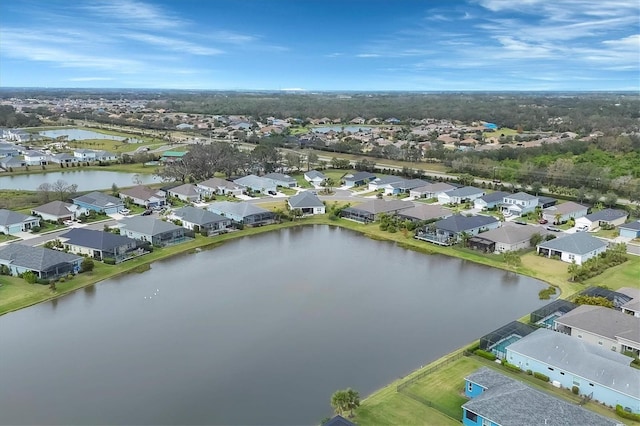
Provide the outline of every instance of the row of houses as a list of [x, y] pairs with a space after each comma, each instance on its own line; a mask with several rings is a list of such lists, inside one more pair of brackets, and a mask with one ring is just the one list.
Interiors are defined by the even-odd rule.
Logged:
[[36, 150], [20, 150], [16, 148], [5, 148], [0, 151], [0, 166], [6, 169], [10, 167], [15, 168], [30, 166], [37, 166], [46, 165], [51, 163], [68, 165], [86, 162], [110, 162], [118, 160], [118, 156], [111, 152], [99, 150], [79, 149], [75, 150], [71, 153], [66, 152], [55, 154], [49, 154], [45, 152]]

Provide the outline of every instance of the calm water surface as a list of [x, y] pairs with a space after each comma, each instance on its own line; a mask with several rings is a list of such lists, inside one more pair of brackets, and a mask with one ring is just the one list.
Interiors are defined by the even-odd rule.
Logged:
[[343, 131], [352, 133], [361, 132], [359, 131], [366, 132], [370, 132], [374, 127], [364, 126], [321, 126], [312, 128], [312, 131], [318, 133], [327, 133], [331, 131], [338, 132]]
[[316, 226], [285, 230], [237, 240], [211, 250], [154, 263], [150, 271], [112, 279], [53, 302], [45, 303], [0, 317], [0, 424], [298, 424], [314, 424], [332, 412], [328, 402], [333, 391], [351, 386], [366, 395], [405, 374], [544, 304], [536, 296], [545, 285], [538, 281], [452, 258], [423, 255], [337, 228]]
[[105, 134], [81, 129], [58, 129], [56, 130], [48, 130], [39, 132], [40, 135], [50, 138], [55, 138], [63, 136], [67, 136], [68, 140], [110, 140], [121, 141], [125, 139], [132, 143], [141, 142], [135, 138]]
[[151, 174], [139, 174], [122, 172], [95, 170], [75, 170], [71, 171], [60, 171], [34, 174], [14, 175], [16, 176], [8, 175], [0, 176], [0, 189], [35, 190], [44, 182], [53, 183], [59, 179], [63, 180], [69, 184], [77, 184], [80, 191], [102, 190], [111, 188], [114, 182], [119, 187], [128, 187], [136, 185], [135, 181], [138, 179], [144, 184], [157, 183], [162, 181], [159, 178]]

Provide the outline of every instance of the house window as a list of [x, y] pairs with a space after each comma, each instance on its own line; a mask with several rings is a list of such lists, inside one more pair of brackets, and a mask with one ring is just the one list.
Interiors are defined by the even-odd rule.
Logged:
[[593, 383], [589, 383], [589, 386], [594, 387], [594, 384]]
[[475, 423], [476, 421], [477, 423], [477, 414], [474, 413], [470, 411], [466, 410], [465, 417], [471, 421]]
[[569, 254], [568, 257], [569, 260], [574, 260], [575, 258], [576, 257], [572, 254]]
[[491, 422], [489, 420], [485, 419], [483, 419], [482, 422], [482, 426], [491, 426]]
[[598, 344], [602, 346], [603, 344], [603, 342], [602, 341], [598, 341]]
[[470, 381], [468, 384], [468, 392], [472, 392], [473, 388], [473, 385]]
[[563, 372], [559, 372], [561, 373], [559, 374], [564, 376], [566, 374]]

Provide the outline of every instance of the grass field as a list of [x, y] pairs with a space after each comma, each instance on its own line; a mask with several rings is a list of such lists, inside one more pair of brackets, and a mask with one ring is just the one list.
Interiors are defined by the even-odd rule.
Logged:
[[483, 134], [485, 138], [496, 137], [513, 135], [517, 135], [518, 134], [517, 130], [509, 128], [501, 128], [491, 132], [484, 132]]

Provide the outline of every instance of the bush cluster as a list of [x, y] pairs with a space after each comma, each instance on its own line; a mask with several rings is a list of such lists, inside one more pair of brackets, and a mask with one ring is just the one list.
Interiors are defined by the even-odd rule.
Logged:
[[493, 353], [480, 349], [478, 349], [474, 351], [474, 355], [475, 354], [481, 357], [488, 359], [492, 361], [496, 359], [496, 357]]
[[624, 410], [624, 409], [620, 404], [616, 405], [616, 414], [624, 418], [636, 421], [636, 422], [640, 421], [640, 414], [630, 413]]
[[533, 376], [536, 378], [541, 380], [547, 382], [550, 380], [548, 376], [544, 374], [537, 372], [533, 372]]

